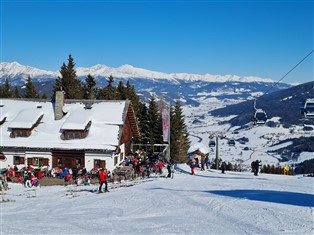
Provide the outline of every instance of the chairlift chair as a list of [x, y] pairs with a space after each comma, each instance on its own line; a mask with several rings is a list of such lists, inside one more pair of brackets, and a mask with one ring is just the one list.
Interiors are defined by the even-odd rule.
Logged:
[[304, 106], [302, 110], [302, 114], [303, 114], [305, 118], [314, 118], [314, 100], [313, 98], [310, 98], [306, 99]]
[[256, 124], [258, 125], [262, 125], [266, 123], [267, 119], [267, 117], [266, 112], [261, 109], [256, 109], [255, 113], [253, 117], [253, 124], [256, 125]]
[[210, 140], [208, 146], [211, 147], [215, 147], [216, 144], [214, 140]]
[[235, 140], [233, 139], [229, 139], [228, 144], [230, 146], [235, 146]]

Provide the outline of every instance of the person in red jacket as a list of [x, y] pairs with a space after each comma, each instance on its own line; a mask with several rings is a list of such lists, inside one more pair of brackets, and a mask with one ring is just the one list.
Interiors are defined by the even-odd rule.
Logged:
[[102, 193], [101, 189], [102, 189], [103, 184], [105, 184], [105, 192], [109, 192], [108, 189], [107, 176], [107, 172], [105, 168], [102, 168], [99, 174], [99, 178], [100, 184], [99, 189], [99, 193]]

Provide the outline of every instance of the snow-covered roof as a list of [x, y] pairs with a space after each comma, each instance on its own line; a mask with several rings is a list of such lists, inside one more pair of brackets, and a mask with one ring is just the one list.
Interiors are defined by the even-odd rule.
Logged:
[[200, 143], [196, 143], [192, 145], [191, 145], [187, 152], [188, 154], [198, 151], [204, 154], [210, 153], [208, 152], [210, 151], [209, 148], [207, 146], [199, 142]]
[[[120, 128], [124, 123], [125, 111], [129, 101], [99, 101], [93, 104], [91, 108], [87, 108], [83, 102], [77, 102], [65, 103], [65, 107], [67, 114], [60, 120], [55, 120], [53, 103], [46, 101], [34, 101], [7, 99], [0, 99], [0, 121], [6, 117], [6, 121], [0, 126], [0, 139], [2, 147], [17, 147], [40, 148], [80, 149], [111, 150], [115, 150], [119, 143], [119, 136]], [[63, 130], [84, 130], [86, 126], [90, 121], [91, 123], [87, 137], [80, 139], [63, 140], [61, 136]], [[18, 137], [14, 138], [10, 137], [11, 132], [11, 128], [31, 128], [42, 115], [41, 123], [32, 130], [32, 134], [28, 137]]]
[[38, 109], [34, 108], [30, 109], [24, 109], [20, 111], [14, 119], [9, 125], [8, 127], [10, 128], [14, 128], [29, 129], [37, 122], [40, 117], [44, 114], [42, 110], [37, 108]]

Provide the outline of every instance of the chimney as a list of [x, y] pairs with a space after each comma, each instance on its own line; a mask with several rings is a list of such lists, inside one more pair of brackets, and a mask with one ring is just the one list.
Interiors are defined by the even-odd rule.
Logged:
[[55, 120], [59, 120], [62, 119], [63, 115], [64, 98], [64, 91], [56, 91], [55, 104]]

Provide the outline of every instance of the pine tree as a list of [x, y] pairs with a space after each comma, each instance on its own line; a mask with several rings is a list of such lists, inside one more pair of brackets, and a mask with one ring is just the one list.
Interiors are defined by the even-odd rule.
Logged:
[[43, 93], [41, 97], [43, 99], [47, 99], [48, 98], [46, 94], [47, 93]]
[[68, 99], [82, 99], [84, 95], [83, 85], [82, 85], [81, 81], [77, 77], [75, 69], [74, 70], [75, 65], [74, 61], [70, 53], [68, 60], [68, 64], [63, 63], [60, 70], [61, 77], [58, 77], [58, 79], [56, 79], [55, 86], [54, 86], [52, 99], [54, 100], [55, 95], [56, 91], [61, 90], [65, 91], [65, 98]]
[[118, 84], [117, 90], [118, 94], [118, 99], [122, 100], [126, 100], [127, 99], [126, 88], [121, 80], [120, 80]]
[[161, 113], [159, 109], [156, 101], [156, 97], [154, 95], [152, 96], [151, 97], [149, 103], [148, 111], [149, 129], [149, 143], [152, 144], [161, 144], [162, 142], [162, 130], [161, 117]]
[[108, 85], [103, 89], [103, 93], [104, 99], [109, 100], [115, 100], [117, 98], [117, 94], [116, 87], [113, 86], [114, 80], [113, 76], [111, 74], [108, 79]]
[[188, 138], [188, 134], [186, 125], [184, 121], [184, 117], [181, 105], [179, 101], [177, 101], [174, 108], [173, 106], [171, 109], [171, 114], [170, 135], [171, 140], [170, 142], [171, 146], [170, 151], [171, 149], [171, 154], [170, 154], [172, 163], [173, 162], [185, 162], [188, 160], [187, 155], [187, 151], [190, 147], [190, 143]]
[[84, 89], [84, 98], [87, 99], [91, 100], [96, 98], [96, 88], [95, 90], [96, 83], [95, 78], [89, 74], [85, 80]]
[[129, 99], [132, 103], [134, 111], [136, 116], [139, 117], [141, 116], [142, 109], [142, 105], [143, 105], [140, 100], [140, 99], [135, 90], [134, 85], [131, 84], [129, 80], [128, 82], [127, 80], [125, 93], [126, 95], [126, 99]]
[[2, 83], [1, 90], [1, 98], [10, 98], [11, 96], [11, 89], [10, 84], [8, 79], [6, 79], [4, 83], [3, 85]]
[[148, 110], [145, 104], [143, 104], [142, 103], [141, 108], [140, 116], [137, 116], [139, 120], [139, 128], [141, 135], [139, 141], [140, 144], [148, 144], [150, 141], [149, 128], [148, 111]]
[[29, 75], [25, 86], [26, 87], [24, 93], [23, 97], [26, 98], [39, 98], [39, 93], [38, 93], [34, 84], [30, 76]]
[[20, 98], [20, 96], [19, 91], [17, 86], [15, 86], [13, 91], [12, 94], [12, 98]]

